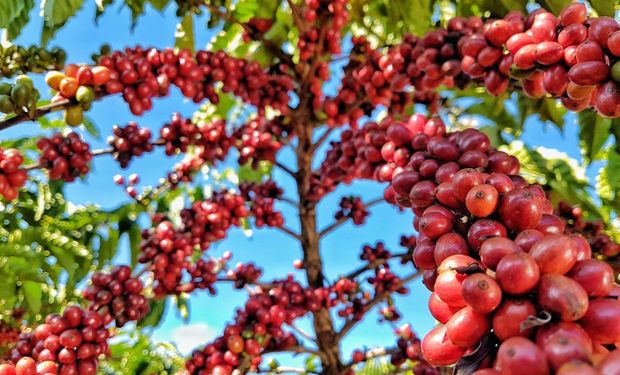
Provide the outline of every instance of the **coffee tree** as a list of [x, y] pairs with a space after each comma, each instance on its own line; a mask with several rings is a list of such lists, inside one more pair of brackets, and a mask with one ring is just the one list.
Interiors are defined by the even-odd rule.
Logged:
[[[618, 284], [620, 155], [620, 28], [612, 2], [592, 0], [588, 3], [561, 0], [366, 2], [339, 0], [239, 1], [147, 0], [97, 1], [96, 17], [116, 7], [128, 7], [135, 23], [145, 11], [175, 9], [179, 21], [175, 46], [159, 49], [146, 46], [103, 46], [88, 63], [67, 61], [64, 50], [45, 45], [85, 4], [80, 1], [42, 1], [41, 46], [24, 47], [9, 43], [29, 21], [34, 1], [7, 0], [0, 3], [0, 24], [7, 38], [0, 52], [0, 91], [1, 131], [34, 122], [47, 131], [42, 137], [25, 134], [2, 140], [0, 158], [1, 232], [1, 374], [185, 373], [190, 374], [304, 373], [523, 374], [620, 374], [620, 288]], [[247, 293], [247, 299], [219, 334], [183, 359], [171, 345], [153, 343], [141, 330], [157, 326], [170, 302], [186, 313], [188, 300], [202, 291], [214, 294], [222, 283]], [[363, 264], [337, 277], [326, 273], [321, 241], [346, 223], [363, 226], [374, 205], [384, 202], [414, 215], [412, 231], [403, 234], [398, 251], [373, 238], [355, 255]], [[74, 207], [65, 186], [90, 174], [94, 158], [112, 158], [121, 168], [131, 170], [134, 159], [159, 151], [183, 159], [154, 186], [142, 186], [138, 174], [110, 176], [126, 193], [128, 201], [109, 211], [95, 205]], [[279, 231], [298, 242], [302, 256], [291, 265], [300, 272], [273, 279], [263, 276], [260, 260], [232, 265], [233, 253], [212, 251], [233, 230], [254, 228]], [[563, 130], [566, 117], [579, 124], [580, 162], [559, 151], [525, 146], [519, 139], [532, 116]], [[125, 123], [100, 129], [108, 138], [105, 148], [92, 148], [85, 135], [99, 132], [86, 113], [112, 96], [121, 96], [134, 116]], [[402, 315], [393, 296], [409, 294], [409, 284], [421, 281], [431, 292], [427, 307], [438, 325], [425, 335], [416, 336], [416, 317]], [[375, 313], [394, 333], [394, 346], [342, 351], [344, 337]], [[332, 224], [318, 228], [317, 206], [342, 185], [371, 180], [385, 188], [383, 197], [341, 196]], [[195, 114], [173, 113], [156, 128], [143, 125], [139, 118], [173, 91], [202, 107]], [[207, 49], [194, 49], [194, 20], [205, 14], [216, 34]], [[129, 265], [111, 261], [126, 238], [130, 248]], [[305, 357], [285, 365], [268, 357], [286, 352]], [[582, 174], [589, 164], [601, 169], [593, 186]], [[273, 169], [294, 181], [295, 189], [284, 189]], [[302, 319], [311, 320], [311, 333], [298, 327]], [[295, 210], [294, 217], [282, 213], [283, 204]]]

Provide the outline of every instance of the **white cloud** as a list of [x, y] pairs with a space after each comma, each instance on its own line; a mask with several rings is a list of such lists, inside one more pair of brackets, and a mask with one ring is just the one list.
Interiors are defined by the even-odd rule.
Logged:
[[195, 323], [197, 324], [183, 325], [176, 328], [171, 332], [171, 338], [181, 353], [188, 354], [194, 349], [211, 341], [218, 336], [216, 330], [205, 323]]

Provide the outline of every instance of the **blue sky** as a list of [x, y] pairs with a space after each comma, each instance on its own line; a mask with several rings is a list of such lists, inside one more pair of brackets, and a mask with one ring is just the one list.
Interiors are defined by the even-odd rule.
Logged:
[[[131, 32], [130, 15], [126, 8], [118, 12], [117, 5], [94, 23], [95, 1], [85, 1], [86, 5], [50, 42], [50, 46], [59, 45], [67, 51], [69, 62], [91, 62], [90, 55], [97, 52], [102, 44], [107, 43], [116, 49], [137, 45], [163, 47], [173, 45], [176, 22], [174, 6], [169, 6], [163, 14], [147, 6], [147, 14], [141, 17], [135, 29]], [[372, 208], [366, 226], [355, 227], [349, 224], [325, 238], [321, 244], [326, 273], [331, 280], [360, 264], [358, 257], [361, 245], [383, 240], [392, 251], [399, 251], [398, 240], [401, 234], [413, 232], [411, 213], [401, 213], [384, 203]], [[168, 311], [163, 322], [154, 333], [155, 339], [175, 341], [185, 353], [193, 346], [206, 342], [220, 332], [246, 298], [245, 292], [236, 292], [223, 284], [215, 297], [198, 293], [192, 296], [190, 303], [191, 319], [189, 327], [184, 325], [173, 309]], [[227, 250], [233, 251], [233, 261], [253, 261], [264, 268], [264, 277], [283, 277], [293, 270], [291, 263], [302, 255], [299, 245], [284, 234], [271, 230], [255, 230], [249, 239], [239, 230], [233, 230], [227, 239], [216, 245], [210, 251], [216, 256]], [[189, 117], [198, 107], [186, 101], [174, 90], [170, 98], [154, 100], [154, 109], [136, 119], [120, 97], [114, 97], [94, 104], [88, 114], [98, 126], [102, 135], [102, 140], [88, 138], [95, 148], [102, 147], [114, 124], [124, 125], [131, 119], [156, 131], [175, 111]], [[97, 158], [87, 179], [70, 185], [67, 192], [69, 199], [78, 203], [97, 203], [104, 207], [114, 207], [127, 199], [121, 188], [113, 184], [112, 177], [121, 171], [111, 158]], [[579, 158], [577, 128], [573, 115], [567, 117], [566, 129], [563, 135], [554, 128], [534, 120], [528, 122], [523, 139], [526, 144], [556, 148], [567, 153], [572, 157]], [[421, 336], [435, 324], [426, 307], [428, 292], [419, 282], [413, 282], [407, 296], [395, 298], [404, 317], [403, 322], [409, 322]], [[342, 350], [346, 353], [357, 347], [387, 345], [395, 343], [389, 325], [377, 325], [378, 314], [374, 311], [345, 339]], [[331, 223], [341, 195], [361, 195], [365, 201], [381, 196], [383, 187], [373, 182], [357, 182], [352, 185], [340, 187], [319, 205], [319, 229]], [[123, 174], [138, 172], [144, 185], [153, 184], [168, 171], [177, 159], [166, 158], [160, 150], [151, 155], [135, 160]], [[38, 43], [42, 21], [36, 9], [31, 16], [31, 22], [16, 42], [22, 44]], [[204, 15], [195, 21], [196, 42], [197, 48], [204, 48], [212, 34], [206, 28]], [[37, 123], [24, 123], [4, 133], [6, 138], [40, 133]], [[290, 193], [294, 190], [293, 180], [277, 171], [274, 179]], [[295, 216], [287, 206], [282, 206], [287, 225], [292, 228], [298, 227]], [[286, 149], [279, 157], [284, 164], [291, 165], [293, 153]], [[127, 259], [127, 246], [121, 246], [117, 261]], [[414, 271], [409, 267], [396, 269], [404, 275]], [[597, 171], [590, 169], [588, 175], [592, 179]], [[302, 278], [301, 271], [295, 271], [295, 275]]]

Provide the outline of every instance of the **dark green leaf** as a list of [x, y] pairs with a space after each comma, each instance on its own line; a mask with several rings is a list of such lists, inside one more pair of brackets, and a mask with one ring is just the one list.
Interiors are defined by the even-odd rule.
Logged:
[[23, 293], [26, 301], [32, 313], [37, 314], [41, 310], [42, 304], [42, 288], [41, 284], [36, 282], [30, 281], [23, 281], [22, 288]]
[[195, 48], [194, 33], [193, 26], [194, 28], [193, 15], [194, 14], [188, 13], [177, 26], [175, 33], [175, 47], [181, 49], [187, 49], [193, 52]]
[[593, 9], [601, 16], [606, 16], [613, 17], [615, 13], [615, 8], [618, 4], [618, 0], [590, 0], [589, 2]]
[[548, 10], [552, 13], [556, 15], [560, 15], [559, 14], [564, 8], [572, 3], [572, 0], [542, 0], [542, 4], [544, 8]]
[[12, 40], [18, 37], [21, 31], [26, 24], [28, 24], [30, 12], [35, 4], [34, 0], [23, 0], [24, 5], [21, 11], [17, 13], [14, 13], [14, 15], [7, 27], [8, 33], [8, 39]]
[[149, 1], [154, 8], [160, 11], [163, 11], [166, 7], [169, 4], [170, 0], [149, 0]]
[[41, 6], [44, 19], [41, 43], [45, 45], [58, 29], [64, 25], [69, 18], [76, 14], [77, 11], [83, 7], [83, 0], [42, 0]]
[[168, 300], [168, 297], [160, 300], [156, 299], [151, 300], [150, 305], [150, 311], [142, 320], [138, 322], [138, 326], [142, 328], [147, 327], [156, 327], [160, 322], [162, 318], [165, 311]]
[[138, 257], [140, 253], [140, 244], [142, 239], [141, 232], [140, 228], [137, 223], [133, 223], [133, 225], [129, 228], [128, 233], [130, 247], [131, 255], [131, 267], [135, 267], [137, 263]]
[[588, 164], [595, 160], [597, 154], [602, 148], [609, 137], [610, 134], [611, 120], [597, 115], [594, 110], [587, 110], [579, 113], [578, 118], [580, 127], [579, 136], [581, 143], [581, 149], [583, 157], [588, 163]]
[[89, 116], [84, 116], [82, 124], [88, 133], [98, 139], [101, 139], [101, 135], [98, 128]]

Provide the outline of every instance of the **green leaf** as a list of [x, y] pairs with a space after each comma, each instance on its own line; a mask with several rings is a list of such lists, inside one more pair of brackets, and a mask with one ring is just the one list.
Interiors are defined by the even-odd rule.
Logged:
[[83, 7], [83, 0], [42, 0], [41, 7], [44, 19], [42, 36], [41, 37], [41, 44], [45, 45], [53, 36], [56, 31], [64, 25], [69, 18], [76, 14], [77, 11]]
[[138, 327], [144, 328], [145, 327], [156, 327], [161, 320], [165, 311], [168, 300], [168, 297], [160, 300], [155, 299], [150, 301], [150, 308], [149, 312], [142, 320], [138, 322]]
[[571, 3], [574, 2], [571, 0], [544, 0], [541, 2], [544, 8], [548, 10], [552, 13], [556, 15], [559, 15], [562, 10]]
[[[528, 2], [529, 1], [519, 0], [500, 0], [500, 1], [505, 8], [509, 10], [515, 10], [526, 11], [526, 6]], [[559, 0], [562, 1], [564, 0]]]
[[133, 223], [129, 229], [128, 232], [131, 256], [131, 267], [135, 267], [137, 263], [138, 257], [140, 253], [140, 244], [142, 240], [140, 228], [137, 223]]
[[253, 169], [250, 163], [245, 164], [239, 166], [238, 174], [238, 178], [241, 183], [245, 181], [250, 182], [261, 182], [270, 177], [272, 172], [273, 167], [272, 164], [266, 161], [261, 161], [257, 169]]
[[15, 13], [13, 17], [7, 27], [8, 35], [8, 39], [12, 40], [16, 38], [20, 35], [21, 31], [26, 24], [28, 24], [30, 12], [35, 4], [34, 0], [23, 0], [24, 5], [22, 9], [19, 13]]
[[598, 116], [594, 110], [587, 110], [579, 113], [578, 119], [580, 126], [579, 136], [581, 143], [581, 149], [583, 157], [588, 163], [588, 164], [595, 160], [596, 156], [603, 146], [609, 137], [610, 133], [610, 129], [612, 121], [609, 119]]
[[185, 324], [189, 323], [189, 317], [190, 319], [189, 310], [189, 301], [187, 296], [182, 294], [177, 296], [176, 297], [176, 306], [179, 313], [182, 319], [182, 320]]
[[193, 52], [195, 48], [194, 34], [193, 25], [194, 27], [193, 17], [193, 13], [189, 13], [185, 16], [184, 16], [181, 22], [177, 24], [175, 35], [175, 47], [179, 49], [187, 49]]
[[42, 288], [41, 284], [36, 282], [30, 281], [23, 281], [22, 289], [25, 299], [28, 304], [30, 311], [36, 314], [40, 312], [42, 305]]
[[15, 15], [21, 12], [24, 7], [25, 2], [22, 0], [2, 0], [0, 3], [0, 28], [8, 28], [12, 19], [13, 19]]
[[603, 202], [603, 206], [609, 208], [613, 207], [616, 212], [620, 212], [620, 195], [618, 195], [618, 188], [620, 185], [620, 154], [609, 147], [607, 155], [607, 164], [601, 168], [597, 177], [596, 186], [597, 193]]
[[593, 9], [601, 16], [606, 16], [613, 17], [615, 13], [615, 8], [618, 4], [618, 0], [590, 0], [589, 2]]
[[97, 139], [101, 139], [101, 135], [98, 128], [89, 116], [84, 116], [82, 124], [87, 132]]
[[154, 8], [160, 11], [163, 11], [169, 3], [171, 1], [167, 0], [149, 0], [149, 1]]

